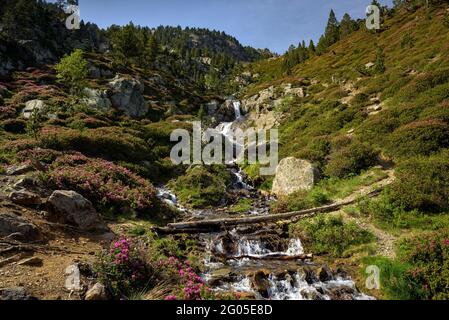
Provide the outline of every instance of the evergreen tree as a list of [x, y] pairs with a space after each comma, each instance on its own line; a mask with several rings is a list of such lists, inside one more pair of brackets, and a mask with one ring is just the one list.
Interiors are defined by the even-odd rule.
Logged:
[[308, 48], [309, 52], [309, 54], [314, 54], [316, 49], [313, 40], [310, 40]]
[[355, 21], [353, 21], [348, 13], [345, 13], [340, 24], [340, 34], [341, 38], [343, 38], [347, 36], [356, 30], [357, 30], [357, 25]]
[[328, 47], [337, 42], [340, 38], [340, 33], [339, 24], [337, 19], [333, 10], [330, 11], [330, 12], [328, 21], [325, 32], [326, 47]]
[[116, 27], [110, 28], [113, 52], [114, 61], [117, 65], [124, 66], [128, 66], [132, 63], [138, 63], [142, 59], [145, 46], [144, 45], [144, 38], [142, 33], [132, 22], [127, 25], [123, 27]]
[[321, 55], [325, 53], [327, 48], [327, 44], [326, 39], [324, 35], [323, 34], [320, 38], [316, 47], [316, 53], [319, 55]]
[[143, 60], [145, 68], [149, 68], [153, 66], [154, 66], [155, 62], [160, 51], [159, 49], [159, 45], [155, 37], [154, 36], [150, 36], [147, 41], [144, 52], [144, 56]]

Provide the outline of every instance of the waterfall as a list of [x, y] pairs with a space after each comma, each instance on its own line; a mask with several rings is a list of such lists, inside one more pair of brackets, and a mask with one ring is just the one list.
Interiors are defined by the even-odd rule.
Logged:
[[239, 101], [234, 101], [233, 104], [234, 109], [235, 113], [236, 120], [238, 120], [242, 118], [241, 112], [240, 108], [241, 104]]

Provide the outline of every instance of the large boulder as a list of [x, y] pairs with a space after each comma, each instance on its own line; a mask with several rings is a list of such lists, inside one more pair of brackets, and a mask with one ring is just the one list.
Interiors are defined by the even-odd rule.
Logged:
[[276, 174], [271, 192], [277, 196], [287, 196], [301, 190], [307, 191], [313, 188], [319, 178], [319, 173], [316, 167], [310, 162], [305, 160], [297, 159], [293, 157], [288, 157], [281, 160], [276, 170]]
[[44, 109], [45, 107], [46, 106], [44, 101], [36, 99], [37, 100], [31, 100], [25, 103], [25, 107], [22, 112], [23, 117], [27, 119], [29, 119], [34, 111], [35, 110], [39, 111]]
[[99, 213], [94, 208], [91, 202], [75, 191], [55, 190], [48, 200], [51, 212], [56, 215], [58, 221], [76, 226], [84, 230], [105, 230], [104, 223]]
[[105, 286], [100, 283], [96, 283], [93, 287], [88, 290], [85, 295], [85, 300], [89, 300], [89, 301], [93, 300], [95, 301], [108, 300], [108, 297], [107, 292]]
[[144, 89], [144, 85], [139, 81], [135, 79], [131, 78], [127, 78], [116, 76], [109, 84], [113, 92], [111, 99], [113, 106], [124, 112], [127, 115], [131, 117], [141, 117], [145, 115], [148, 111], [149, 107], [143, 96]]
[[83, 100], [88, 106], [94, 109], [96, 109], [102, 112], [106, 112], [110, 110], [112, 106], [112, 104], [108, 97], [107, 92], [106, 90], [99, 90], [87, 88], [86, 87], [83, 91], [83, 95], [84, 93], [85, 97]]
[[40, 239], [40, 233], [38, 228], [32, 223], [27, 219], [20, 216], [18, 214], [6, 212], [0, 212], [0, 237], [7, 237], [13, 234], [15, 239], [19, 239], [26, 242], [34, 241]]

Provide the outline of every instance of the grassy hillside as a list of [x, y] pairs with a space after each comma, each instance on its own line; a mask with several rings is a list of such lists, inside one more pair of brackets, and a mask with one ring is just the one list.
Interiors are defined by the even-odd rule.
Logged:
[[[360, 260], [360, 253], [345, 253], [341, 255], [356, 264], [377, 264], [384, 274], [382, 296], [391, 298], [440, 299], [447, 297], [446, 280], [440, 273], [446, 272], [446, 267], [433, 265], [436, 258], [445, 261], [446, 245], [438, 234], [447, 234], [447, 215], [449, 211], [449, 58], [449, 44], [448, 6], [420, 7], [415, 11], [397, 10], [388, 14], [379, 32], [372, 32], [362, 28], [330, 46], [325, 54], [314, 56], [293, 68], [288, 75], [281, 70], [285, 56], [253, 63], [247, 70], [260, 76], [241, 95], [248, 98], [271, 86], [278, 87], [288, 82], [305, 88], [305, 97], [286, 100], [280, 111], [280, 158], [291, 156], [310, 160], [317, 164], [324, 178], [310, 193], [298, 193], [280, 201], [273, 210], [280, 211], [294, 210], [326, 203], [344, 190], [363, 186], [364, 177], [372, 175], [372, 167], [379, 166], [384, 169], [394, 169], [395, 181], [375, 200], [360, 200], [360, 204], [347, 210], [350, 217], [371, 224], [394, 235], [397, 258], [373, 257], [372, 249], [361, 249], [365, 260]], [[332, 240], [319, 228], [307, 235], [315, 244]], [[430, 243], [438, 246], [435, 255], [426, 255], [421, 249]], [[378, 64], [384, 65], [384, 70], [376, 70]]]

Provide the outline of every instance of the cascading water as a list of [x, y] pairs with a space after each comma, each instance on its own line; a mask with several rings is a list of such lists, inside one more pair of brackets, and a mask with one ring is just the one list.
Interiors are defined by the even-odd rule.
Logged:
[[[279, 258], [286, 257], [293, 258], [304, 254], [304, 250], [300, 239], [281, 238], [274, 230], [265, 229], [271, 234], [267, 237], [262, 237], [258, 231], [265, 231], [257, 228], [253, 231], [249, 231], [233, 230], [224, 234], [206, 234], [200, 235], [200, 240], [204, 242], [205, 252], [204, 264], [205, 270], [203, 277], [213, 290], [222, 291], [231, 291], [245, 293], [258, 299], [287, 300], [294, 300], [369, 299], [371, 298], [359, 292], [351, 279], [339, 275], [320, 280], [316, 274], [307, 268], [315, 266], [310, 262], [287, 259], [285, 260]], [[159, 187], [157, 195], [161, 200], [194, 218], [202, 218], [209, 213], [197, 210], [188, 210], [178, 203], [176, 195], [164, 187]], [[232, 136], [234, 124], [242, 119], [239, 101], [234, 101], [235, 122], [220, 123], [215, 129], [238, 148]], [[236, 178], [234, 189], [254, 192], [254, 189], [245, 182], [244, 175], [240, 169], [228, 168]], [[257, 207], [246, 214], [260, 215], [269, 213], [269, 207], [268, 200], [264, 199]], [[262, 277], [262, 286], [255, 280], [257, 276]], [[273, 242], [271, 237], [277, 238]], [[258, 200], [263, 199], [258, 195]]]
[[241, 111], [240, 106], [241, 108], [241, 103], [238, 101], [234, 101], [233, 104], [234, 109], [235, 113], [235, 117], [237, 121], [238, 120], [242, 118]]

